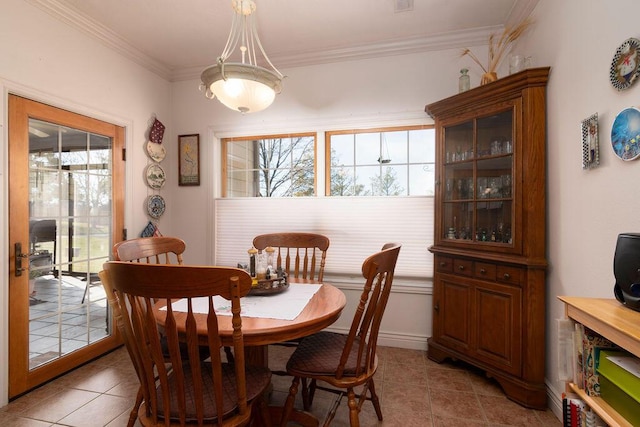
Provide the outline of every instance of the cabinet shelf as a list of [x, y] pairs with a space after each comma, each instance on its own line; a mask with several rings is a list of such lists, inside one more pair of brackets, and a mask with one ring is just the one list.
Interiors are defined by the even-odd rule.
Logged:
[[568, 386], [571, 391], [575, 393], [610, 427], [632, 427], [634, 426], [621, 416], [603, 399], [599, 397], [593, 397], [586, 394], [586, 392], [577, 385], [573, 383], [569, 383]]

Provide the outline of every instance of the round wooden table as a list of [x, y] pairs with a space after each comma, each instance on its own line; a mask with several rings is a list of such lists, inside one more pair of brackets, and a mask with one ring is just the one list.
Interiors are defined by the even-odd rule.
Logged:
[[[268, 318], [242, 317], [242, 329], [245, 347], [263, 346], [299, 338], [315, 333], [329, 326], [337, 320], [346, 304], [346, 297], [342, 291], [330, 284], [324, 283], [297, 317], [292, 320], [285, 320]], [[231, 316], [218, 315], [218, 326], [223, 345], [232, 345], [232, 329]], [[202, 344], [207, 345], [206, 336], [206, 314], [195, 313], [196, 327], [203, 340]], [[154, 309], [154, 313], [159, 325], [163, 326], [166, 312], [160, 309], [166, 305], [163, 301], [157, 303]], [[187, 313], [174, 312], [176, 322], [180, 325]], [[250, 295], [244, 298], [252, 298]]]
[[[245, 363], [250, 364], [268, 366], [268, 358], [267, 345], [299, 338], [318, 332], [334, 323], [340, 316], [346, 304], [346, 298], [343, 292], [334, 286], [324, 282], [299, 315], [294, 320], [285, 320], [266, 318], [242, 317], [242, 329], [245, 347]], [[232, 345], [232, 329], [231, 316], [223, 315], [218, 315], [218, 326], [223, 345]], [[290, 420], [304, 426], [318, 426], [318, 420], [309, 413], [294, 411]], [[195, 314], [196, 326], [199, 334], [202, 338], [201, 344], [207, 345], [206, 322], [206, 314]], [[154, 306], [154, 313], [159, 325], [163, 326], [166, 314], [161, 308], [165, 306], [165, 302], [161, 301]], [[282, 408], [270, 406], [271, 416], [275, 426], [279, 423]], [[177, 325], [183, 324], [186, 313], [173, 311]]]

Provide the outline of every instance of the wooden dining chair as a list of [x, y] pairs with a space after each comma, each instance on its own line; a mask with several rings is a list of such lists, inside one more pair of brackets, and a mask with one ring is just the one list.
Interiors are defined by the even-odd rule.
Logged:
[[186, 245], [184, 241], [176, 237], [145, 237], [126, 240], [116, 243], [113, 248], [114, 261], [127, 261], [156, 264], [183, 264], [183, 260], [182, 255], [186, 249]]
[[[365, 400], [371, 400], [379, 421], [383, 419], [381, 408], [374, 384], [374, 375], [377, 369], [377, 361], [376, 349], [380, 325], [390, 293], [396, 264], [400, 249], [399, 244], [387, 244], [381, 251], [368, 257], [362, 265], [362, 274], [366, 280], [348, 335], [325, 331], [303, 338], [287, 362], [287, 372], [294, 377], [283, 410], [281, 425], [285, 427], [292, 411], [301, 378], [311, 380], [308, 390], [303, 386], [303, 405], [306, 411], [311, 407], [316, 388], [339, 394], [327, 416], [324, 426], [330, 425], [345, 390], [348, 399], [350, 427], [359, 427], [359, 413]], [[364, 385], [360, 395], [355, 394], [354, 387]], [[334, 388], [320, 386], [317, 382], [325, 382]]]
[[[174, 264], [183, 265], [183, 259], [182, 255], [186, 249], [186, 243], [181, 239], [176, 237], [164, 236], [158, 237], [145, 237], [126, 240], [116, 243], [113, 247], [113, 256], [115, 261], [125, 261], [150, 264]], [[129, 421], [126, 427], [133, 427], [137, 418], [138, 410], [143, 400], [142, 389], [140, 389], [137, 396], [136, 401], [130, 415]], [[204, 350], [203, 358], [208, 355]]]
[[[276, 264], [275, 268], [281, 268], [287, 275], [289, 279], [297, 279], [309, 283], [319, 283], [323, 282], [326, 257], [330, 242], [329, 238], [321, 234], [302, 232], [284, 232], [258, 235], [253, 240], [253, 246], [259, 251], [264, 251], [269, 247], [273, 248]], [[300, 339], [271, 344], [278, 346], [296, 347]], [[282, 376], [288, 375], [282, 370], [272, 370], [274, 374]]]
[[263, 251], [268, 247], [274, 248], [276, 260], [276, 268], [281, 267], [290, 278], [301, 279], [311, 282], [322, 282], [324, 275], [324, 271], [326, 256], [330, 243], [330, 239], [321, 234], [297, 232], [286, 232], [284, 233], [274, 233], [258, 235], [253, 240], [253, 245], [258, 251]]
[[[104, 285], [120, 331], [140, 382], [144, 400], [137, 415], [143, 426], [212, 425], [220, 427], [243, 426], [250, 422], [253, 409], [258, 408], [262, 424], [270, 426], [270, 416], [264, 397], [270, 382], [271, 374], [267, 367], [245, 366], [240, 298], [247, 295], [251, 287], [251, 278], [245, 271], [235, 268], [152, 264], [111, 261], [106, 263], [99, 275]], [[214, 295], [229, 301], [232, 310], [234, 364], [223, 363], [220, 351], [221, 347], [217, 316], [214, 310]], [[205, 361], [201, 360], [198, 342], [202, 342], [205, 335], [211, 357]], [[165, 304], [166, 310], [160, 312], [164, 318], [161, 329], [153, 312], [153, 304]], [[195, 328], [195, 315], [206, 315], [206, 332]], [[204, 300], [205, 314], [195, 314], [196, 298]], [[184, 300], [186, 313], [175, 309], [171, 304], [177, 300]], [[166, 337], [170, 358], [165, 357], [161, 337]], [[188, 349], [185, 355], [179, 344], [186, 342]]]

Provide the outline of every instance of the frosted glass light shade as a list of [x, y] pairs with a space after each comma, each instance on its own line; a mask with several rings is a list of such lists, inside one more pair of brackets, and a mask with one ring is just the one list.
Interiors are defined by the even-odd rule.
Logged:
[[275, 95], [281, 91], [281, 77], [275, 73], [261, 67], [237, 63], [222, 63], [210, 67], [204, 70], [201, 76], [202, 85], [206, 90], [206, 96], [210, 98], [217, 97], [221, 103], [231, 109], [245, 113], [257, 112], [265, 109], [274, 101]]

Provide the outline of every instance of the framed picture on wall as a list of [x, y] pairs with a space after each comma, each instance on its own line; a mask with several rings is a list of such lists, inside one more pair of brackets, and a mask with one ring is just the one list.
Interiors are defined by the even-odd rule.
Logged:
[[188, 135], [179, 135], [178, 138], [179, 160], [179, 186], [200, 186], [200, 164], [199, 141], [199, 134], [190, 134]]
[[588, 169], [593, 168], [599, 165], [599, 154], [598, 131], [598, 115], [596, 113], [582, 121], [581, 127], [582, 133], [582, 165], [583, 169]]

